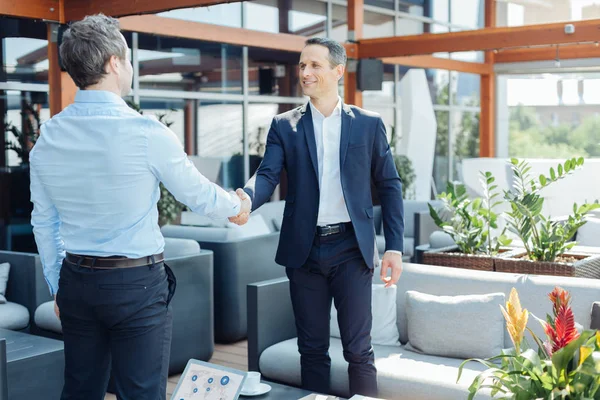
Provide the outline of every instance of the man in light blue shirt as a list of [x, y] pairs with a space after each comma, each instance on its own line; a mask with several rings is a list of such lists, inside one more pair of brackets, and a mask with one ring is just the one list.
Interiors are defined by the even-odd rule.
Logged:
[[243, 193], [227, 192], [204, 177], [188, 159], [177, 137], [155, 118], [145, 117], [128, 107], [121, 97], [130, 93], [133, 67], [127, 58], [127, 44], [115, 19], [98, 14], [75, 23], [65, 32], [60, 50], [64, 66], [79, 88], [74, 103], [42, 125], [40, 137], [31, 154], [31, 199], [33, 203], [32, 224], [50, 293], [55, 297], [55, 310], [61, 320], [65, 345], [65, 383], [62, 399], [103, 399], [109, 375], [111, 359], [116, 388], [120, 399], [165, 399], [171, 334], [170, 300], [174, 292], [175, 278], [163, 261], [164, 242], [158, 224], [159, 181], [192, 211], [215, 218], [228, 218], [241, 224], [250, 210], [249, 198]]

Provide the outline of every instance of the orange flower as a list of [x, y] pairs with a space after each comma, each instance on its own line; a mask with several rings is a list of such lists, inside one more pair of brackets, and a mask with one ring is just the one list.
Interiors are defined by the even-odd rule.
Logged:
[[520, 352], [520, 344], [522, 342], [528, 319], [528, 311], [523, 309], [522, 309], [516, 288], [512, 288], [509, 299], [506, 303], [506, 309], [500, 306], [507, 323], [507, 328], [518, 355]]
[[554, 306], [553, 310], [555, 318], [558, 315], [560, 306], [569, 304], [571, 299], [571, 295], [565, 290], [557, 286], [548, 296]]

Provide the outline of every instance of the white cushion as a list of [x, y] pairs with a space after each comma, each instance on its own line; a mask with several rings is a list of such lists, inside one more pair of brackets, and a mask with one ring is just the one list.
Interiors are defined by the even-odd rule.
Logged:
[[30, 316], [27, 308], [19, 304], [11, 302], [7, 302], [4, 304], [0, 304], [0, 328], [12, 330], [18, 330], [25, 329], [29, 324], [29, 320]]
[[7, 302], [5, 297], [7, 285], [9, 274], [10, 268], [10, 264], [8, 263], [0, 263], [0, 304], [4, 304]]
[[505, 293], [495, 293], [480, 295], [439, 296], [427, 294], [410, 290], [406, 292], [407, 309], [408, 341], [407, 349], [431, 355], [460, 358], [486, 358], [499, 355], [504, 346], [504, 318], [499, 306], [505, 303]]
[[600, 218], [589, 218], [586, 223], [578, 229], [576, 237], [576, 241], [578, 245], [585, 246], [589, 246], [600, 247]]
[[[389, 400], [465, 400], [468, 396], [468, 388], [477, 374], [485, 368], [478, 363], [472, 362], [465, 366], [460, 380], [457, 384], [458, 368], [463, 360], [424, 355], [408, 351], [403, 347], [373, 345], [377, 372], [379, 397]], [[301, 384], [300, 361], [296, 337], [276, 344], [264, 350], [260, 357], [259, 364], [260, 370], [265, 378], [297, 386]], [[349, 398], [348, 365], [343, 356], [341, 341], [335, 337], [330, 340], [331, 374], [331, 394]], [[491, 398], [483, 392], [477, 395], [474, 399]]]
[[181, 214], [181, 225], [199, 226], [206, 227], [226, 227], [228, 221], [226, 218], [222, 219], [214, 219], [207, 216], [203, 215], [190, 211], [183, 211]]
[[[372, 285], [372, 310], [373, 320], [371, 334], [372, 344], [392, 346], [400, 346], [398, 329], [396, 321], [397, 315], [396, 303], [397, 287], [394, 285], [388, 288], [381, 284]], [[340, 338], [340, 332], [335, 305], [332, 304], [331, 312], [330, 331], [330, 336]]]
[[43, 329], [57, 333], [62, 333], [62, 327], [61, 323], [59, 319], [56, 315], [54, 309], [54, 301], [49, 301], [42, 304], [36, 309], [34, 317], [35, 324], [39, 327]]

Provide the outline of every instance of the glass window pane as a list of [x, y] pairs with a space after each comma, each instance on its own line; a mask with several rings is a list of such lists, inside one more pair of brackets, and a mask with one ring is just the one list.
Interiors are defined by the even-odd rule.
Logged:
[[[19, 152], [23, 149], [22, 144], [24, 140], [23, 134], [26, 134], [28, 129], [33, 129], [32, 135], [35, 137], [39, 134], [39, 126], [34, 113], [37, 113], [39, 120], [39, 125], [50, 119], [50, 113], [48, 101], [48, 94], [44, 92], [0, 91], [0, 114], [7, 125], [16, 128], [19, 139], [8, 129], [4, 129], [5, 141], [11, 147], [16, 147], [16, 150], [10, 149], [6, 150], [6, 154], [7, 166], [17, 166], [21, 164], [23, 160]], [[28, 148], [33, 147], [33, 141], [27, 140]], [[30, 120], [31, 124], [27, 123], [27, 118]], [[31, 113], [32, 109], [34, 114]]]
[[365, 0], [364, 3], [366, 5], [377, 7], [389, 10], [394, 10], [394, 6], [395, 0]]
[[499, 135], [509, 135], [509, 156], [520, 157], [545, 158], [600, 157], [600, 117], [597, 109], [600, 104], [600, 95], [597, 89], [600, 87], [599, 73], [584, 73], [536, 74], [510, 76], [507, 80], [507, 101], [509, 117], [508, 132], [498, 132]]
[[242, 93], [241, 84], [242, 79], [241, 56], [241, 47], [232, 45], [144, 34], [139, 34], [139, 55], [140, 89], [152, 89], [239, 94]]
[[444, 192], [449, 178], [448, 162], [449, 162], [448, 156], [449, 152], [448, 140], [449, 138], [449, 111], [435, 111], [437, 126], [437, 130], [436, 145], [433, 171], [434, 179], [438, 193]]
[[0, 72], [0, 81], [15, 81], [27, 83], [48, 83], [47, 39], [47, 29], [46, 24], [40, 21], [11, 18], [0, 18], [0, 61], [2, 65]]
[[285, 20], [287, 14], [285, 10], [278, 8], [278, 2], [273, 0], [257, 0], [259, 1], [244, 2], [244, 4], [246, 15], [246, 24], [245, 28], [260, 31], [274, 33], [280, 33], [280, 19]]
[[525, 2], [517, 0], [496, 1], [497, 13], [497, 26], [517, 26], [586, 20], [600, 18], [600, 0], [567, 0], [547, 2], [529, 1]]
[[252, 95], [266, 95], [292, 97], [297, 97], [302, 96], [299, 85], [299, 71], [298, 66], [299, 58], [299, 54], [290, 52], [275, 50], [256, 48], [249, 48], [249, 93]]
[[462, 177], [461, 164], [464, 159], [479, 157], [479, 113], [457, 111], [452, 113], [453, 136], [453, 152], [454, 156], [453, 163], [453, 179], [463, 181]]
[[289, 13], [289, 20], [288, 25], [289, 33], [310, 37], [316, 37], [314, 36], [325, 37], [326, 35], [326, 15], [327, 15], [325, 2], [314, 0], [294, 0], [291, 2], [292, 8]]
[[461, 29], [452, 29], [455, 31], [460, 30], [484, 28], [484, 0], [451, 0], [451, 22], [456, 25], [460, 25]]
[[234, 190], [244, 185], [243, 137], [242, 131], [243, 117], [243, 108], [241, 103], [213, 102], [206, 102], [199, 102], [197, 120], [197, 142], [198, 156], [195, 162], [200, 171], [207, 176], [207, 178], [225, 188]]
[[392, 16], [377, 13], [366, 11], [364, 13], [363, 38], [367, 39], [372, 38], [389, 37], [394, 36], [394, 17]]
[[430, 89], [431, 96], [433, 104], [444, 105], [449, 105], [449, 72], [444, 70], [437, 70], [427, 69], [426, 73]]
[[479, 106], [480, 102], [480, 75], [464, 73], [452, 72], [453, 82], [452, 88], [453, 92], [453, 104], [468, 106]]
[[232, 27], [242, 27], [242, 22], [241, 3], [228, 3], [204, 7], [178, 9], [160, 13], [156, 15], [165, 17], [191, 21], [213, 24]]

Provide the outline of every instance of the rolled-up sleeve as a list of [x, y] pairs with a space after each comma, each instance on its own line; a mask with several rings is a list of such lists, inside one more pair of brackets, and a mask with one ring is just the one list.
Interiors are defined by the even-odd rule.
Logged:
[[148, 151], [147, 156], [149, 167], [153, 173], [175, 197], [179, 201], [186, 205], [194, 212], [216, 219], [220, 219], [235, 216], [239, 213], [241, 204], [238, 196], [229, 193], [216, 184], [211, 182], [197, 170], [184, 151], [182, 145], [174, 133], [159, 122], [149, 118], [146, 133]]
[[31, 217], [31, 221], [36, 242], [43, 267], [43, 273], [50, 290], [52, 296], [58, 292], [58, 286], [60, 270], [65, 255], [64, 244], [59, 232], [61, 223], [57, 209], [47, 194], [38, 176], [36, 165], [32, 160], [30, 167], [30, 181], [31, 201], [33, 204], [33, 209]]

